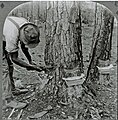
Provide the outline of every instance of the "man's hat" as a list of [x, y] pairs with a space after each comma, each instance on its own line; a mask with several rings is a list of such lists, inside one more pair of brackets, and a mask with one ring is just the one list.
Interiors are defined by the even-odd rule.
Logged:
[[24, 44], [30, 48], [35, 48], [38, 44], [40, 41], [39, 39], [40, 33], [38, 28], [35, 24], [31, 23], [27, 23], [23, 25], [20, 29], [19, 38]]

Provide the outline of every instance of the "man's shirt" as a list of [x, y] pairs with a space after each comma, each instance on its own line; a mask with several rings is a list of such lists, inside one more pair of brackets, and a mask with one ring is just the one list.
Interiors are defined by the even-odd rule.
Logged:
[[[28, 22], [25, 18], [19, 17], [8, 16], [5, 21], [4, 25], [3, 30], [4, 41], [6, 41], [6, 51], [10, 53], [18, 51], [19, 47], [18, 48], [19, 41], [19, 37], [18, 39], [19, 35], [19, 28], [26, 23], [28, 23]], [[15, 21], [15, 23], [18, 25], [16, 25], [12, 22]], [[9, 20], [11, 19], [14, 21]]]

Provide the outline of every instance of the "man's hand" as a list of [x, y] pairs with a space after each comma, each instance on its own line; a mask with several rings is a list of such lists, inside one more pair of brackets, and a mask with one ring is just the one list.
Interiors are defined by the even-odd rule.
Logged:
[[[35, 70], [39, 72], [43, 71], [43, 69], [39, 66], [35, 65], [35, 63], [31, 62], [30, 63], [30, 64], [27, 63], [22, 60], [18, 57], [18, 51], [10, 54], [11, 56], [12, 61], [16, 64], [27, 69], [28, 70]], [[30, 61], [31, 61], [31, 60], [30, 59]]]
[[54, 66], [49, 65], [47, 66], [40, 66], [41, 69], [46, 72], [50, 72], [55, 70], [57, 66], [53, 65]]
[[56, 66], [45, 66], [33, 65], [30, 64], [26, 69], [29, 70], [35, 70], [39, 72], [43, 71], [48, 72], [54, 71], [56, 68]]
[[25, 68], [28, 70], [35, 70], [39, 72], [43, 71], [39, 66], [35, 65], [29, 65], [29, 66]]
[[30, 61], [29, 64], [34, 65], [36, 65], [36, 63], [32, 61]]

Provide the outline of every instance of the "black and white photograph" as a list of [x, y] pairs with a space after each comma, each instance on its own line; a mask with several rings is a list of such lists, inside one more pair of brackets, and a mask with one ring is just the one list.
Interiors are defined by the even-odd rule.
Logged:
[[[118, 34], [117, 28], [118, 26], [116, 14], [106, 6], [98, 2], [86, 1], [23, 1], [19, 1], [18, 5], [14, 7], [11, 6], [10, 2], [0, 2], [0, 10], [7, 9], [8, 6], [12, 8], [5, 17], [2, 30], [2, 52], [1, 56], [2, 62], [1, 69], [2, 67], [2, 76], [1, 80], [2, 90], [2, 120], [117, 120], [117, 66], [118, 62], [117, 55], [117, 40]], [[113, 2], [114, 6], [118, 9], [118, 2]]]

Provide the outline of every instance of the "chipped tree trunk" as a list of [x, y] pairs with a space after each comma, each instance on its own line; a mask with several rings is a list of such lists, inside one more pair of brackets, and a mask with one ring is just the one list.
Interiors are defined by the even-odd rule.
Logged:
[[[87, 73], [86, 81], [84, 83], [85, 87], [86, 85], [88, 89], [95, 95], [97, 94], [97, 84], [96, 84], [99, 79], [99, 72], [97, 68], [98, 64], [101, 67], [103, 67], [105, 66], [105, 61], [109, 61], [110, 60], [111, 52], [112, 40], [113, 24], [114, 18], [109, 11], [105, 10], [104, 9], [102, 21], [100, 27], [96, 33], [97, 33], [95, 37], [94, 44], [93, 42], [94, 48], [93, 46], [93, 51], [91, 59]], [[107, 73], [106, 78], [110, 79], [109, 78], [109, 75]], [[102, 63], [102, 66], [101, 65], [100, 61], [104, 61]], [[106, 64], [107, 67], [110, 64]]]
[[83, 71], [83, 62], [82, 47], [81, 32], [82, 34], [81, 23], [81, 13], [80, 8], [78, 2], [72, 2], [72, 4], [67, 4], [66, 2], [62, 2], [55, 1], [51, 2], [47, 2], [47, 10], [46, 12], [47, 16], [45, 26], [45, 35], [46, 43], [45, 50], [45, 54], [44, 61], [45, 59], [45, 64], [48, 65], [52, 64], [52, 65], [56, 64], [57, 66], [56, 70], [52, 73], [51, 73], [54, 77], [50, 83], [47, 87], [49, 89], [48, 92], [53, 94], [54, 97], [58, 98], [57, 100], [67, 101], [67, 87], [65, 83], [62, 79], [63, 77], [68, 78], [66, 77], [80, 76]]
[[[103, 22], [103, 29], [102, 36], [101, 49], [101, 53], [99, 59], [99, 67], [108, 67], [110, 64], [111, 51], [112, 47], [112, 35], [113, 31], [114, 17], [110, 14], [112, 13], [110, 13], [106, 10], [104, 10], [103, 17], [104, 21]], [[100, 72], [100, 77], [101, 75], [100, 79], [101, 77], [101, 82], [106, 84], [106, 82], [109, 82], [110, 78], [110, 68], [107, 73], [105, 72]]]
[[104, 10], [103, 17], [104, 21], [103, 22], [103, 28], [102, 39], [101, 46], [102, 50], [101, 48], [101, 54], [99, 59], [106, 61], [104, 60], [110, 60], [111, 54], [112, 40], [112, 34], [113, 30], [114, 18], [111, 14], [112, 13], [110, 13], [106, 10]]

